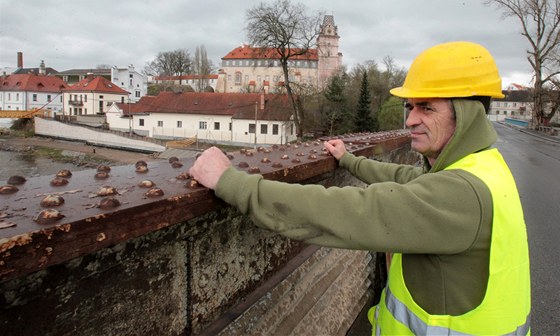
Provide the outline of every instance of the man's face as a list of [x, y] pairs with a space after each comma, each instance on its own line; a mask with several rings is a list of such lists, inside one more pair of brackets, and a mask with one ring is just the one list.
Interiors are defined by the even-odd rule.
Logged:
[[410, 128], [412, 140], [412, 149], [424, 155], [432, 165], [452, 136], [455, 130], [455, 121], [450, 100], [437, 98], [411, 98], [407, 100], [406, 108], [409, 114], [405, 125]]

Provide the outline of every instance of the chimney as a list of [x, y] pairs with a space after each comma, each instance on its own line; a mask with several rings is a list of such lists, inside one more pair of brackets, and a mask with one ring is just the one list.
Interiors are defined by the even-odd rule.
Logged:
[[92, 72], [88, 72], [87, 75], [88, 82], [91, 82], [89, 81], [93, 80], [93, 74]]
[[18, 52], [17, 55], [17, 68], [23, 68], [23, 54], [22, 52]]

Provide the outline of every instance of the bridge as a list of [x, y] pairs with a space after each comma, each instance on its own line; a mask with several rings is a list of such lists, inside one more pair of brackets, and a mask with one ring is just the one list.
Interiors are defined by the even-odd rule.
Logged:
[[[363, 307], [370, 307], [384, 283], [382, 275], [384, 257], [376, 253], [325, 248], [290, 240], [255, 226], [251, 219], [215, 197], [213, 192], [193, 182], [185, 172], [195, 162], [193, 157], [176, 161], [159, 161], [135, 165], [117, 166], [59, 174], [66, 177], [42, 176], [0, 182], [0, 294], [0, 324], [4, 335], [69, 335], [78, 332], [84, 336], [104, 334], [227, 335], [268, 334], [345, 334], [355, 320], [368, 321], [360, 313]], [[320, 140], [302, 143], [236, 151], [227, 154], [234, 166], [249, 173], [260, 173], [267, 179], [296, 183], [330, 186], [358, 185], [348, 172], [337, 169], [335, 158], [323, 152]], [[390, 131], [371, 134], [356, 134], [343, 137], [352, 153], [386, 162], [415, 163], [418, 155], [410, 152], [410, 139], [407, 131]]]
[[35, 109], [31, 110], [10, 110], [0, 111], [0, 118], [9, 118], [30, 119], [34, 117], [35, 116], [45, 116], [48, 112], [47, 110], [39, 109]]

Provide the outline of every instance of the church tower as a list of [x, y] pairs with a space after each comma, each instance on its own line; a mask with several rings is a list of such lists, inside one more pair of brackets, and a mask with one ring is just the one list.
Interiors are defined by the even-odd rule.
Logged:
[[319, 85], [324, 88], [327, 85], [330, 78], [337, 70], [339, 70], [342, 64], [342, 53], [339, 52], [339, 40], [338, 29], [334, 22], [334, 15], [325, 15], [323, 23], [320, 27], [320, 31], [317, 40], [318, 64], [318, 75]]

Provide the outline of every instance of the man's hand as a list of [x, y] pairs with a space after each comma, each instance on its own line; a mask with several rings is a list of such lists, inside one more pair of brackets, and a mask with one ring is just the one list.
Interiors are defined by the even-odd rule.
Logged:
[[335, 139], [333, 140], [329, 140], [324, 142], [324, 147], [339, 161], [346, 152], [346, 148], [345, 145], [343, 141], [339, 139]]
[[211, 147], [203, 152], [200, 157], [197, 158], [193, 166], [190, 168], [189, 173], [198, 182], [208, 188], [215, 190], [218, 182], [223, 173], [232, 165], [229, 159], [221, 150], [216, 147]]

